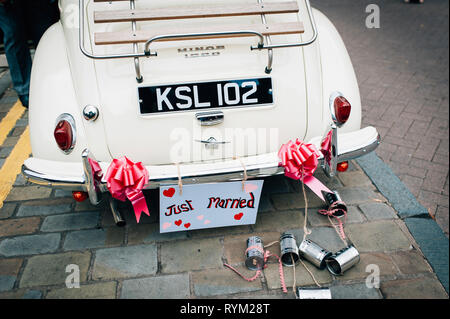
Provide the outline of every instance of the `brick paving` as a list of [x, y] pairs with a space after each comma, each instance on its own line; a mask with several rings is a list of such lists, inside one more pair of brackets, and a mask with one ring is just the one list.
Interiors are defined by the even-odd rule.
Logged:
[[[363, 112], [363, 124], [376, 126], [382, 137], [382, 143], [376, 152], [391, 168], [436, 220], [448, 237], [449, 231], [449, 62], [448, 30], [449, 26], [449, 3], [445, 0], [427, 1], [423, 4], [404, 4], [402, 0], [338, 0], [311, 0], [312, 5], [327, 15], [337, 28], [346, 45], [354, 65], [361, 91]], [[380, 29], [365, 28], [366, 6], [373, 3], [380, 7]]]
[[[262, 207], [255, 225], [159, 235], [156, 211], [152, 211], [152, 217], [143, 216], [139, 225], [134, 222], [131, 208], [125, 204], [121, 206], [129, 223], [122, 229], [113, 224], [111, 214], [104, 205], [95, 207], [86, 202], [81, 204], [70, 201], [68, 193], [55, 192], [40, 194], [39, 199], [19, 195], [28, 193], [32, 186], [26, 183], [17, 184], [0, 212], [0, 298], [252, 298], [295, 298], [291, 290], [286, 294], [282, 293], [276, 261], [270, 262], [260, 278], [250, 283], [245, 281], [223, 266], [223, 262], [229, 263], [249, 277], [255, 273], [245, 268], [243, 254], [246, 239], [252, 235], [259, 235], [266, 244], [277, 240], [282, 232], [291, 231], [299, 241], [303, 236], [304, 209], [305, 205], [299, 184], [280, 176], [266, 179], [261, 202]], [[330, 187], [336, 188], [349, 205], [349, 217], [346, 224], [346, 233], [361, 253], [361, 262], [342, 276], [334, 276], [326, 270], [320, 270], [307, 263], [319, 284], [330, 288], [334, 298], [448, 298], [447, 294], [402, 221], [386, 200], [377, 190], [357, 164], [352, 162], [350, 171], [339, 174], [338, 178], [330, 180], [321, 173], [317, 176]], [[327, 218], [316, 213], [323, 205], [310, 194], [308, 227], [312, 230], [310, 239], [334, 252], [345, 247]], [[80, 288], [66, 288], [68, 274], [66, 267], [72, 264], [79, 266]], [[365, 284], [369, 266], [380, 267], [380, 288], [370, 288]], [[299, 264], [296, 268], [296, 286], [314, 287], [314, 281]], [[284, 267], [287, 287], [293, 284], [293, 269]], [[148, 192], [150, 202], [157, 201], [158, 192]], [[268, 248], [275, 254], [280, 254], [279, 245]]]

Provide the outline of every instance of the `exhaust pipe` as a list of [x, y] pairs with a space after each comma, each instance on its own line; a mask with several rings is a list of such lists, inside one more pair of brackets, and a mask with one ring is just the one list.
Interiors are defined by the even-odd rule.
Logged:
[[108, 197], [110, 209], [115, 223], [118, 227], [122, 227], [126, 225], [126, 223], [121, 214], [118, 208], [117, 200], [110, 196]]

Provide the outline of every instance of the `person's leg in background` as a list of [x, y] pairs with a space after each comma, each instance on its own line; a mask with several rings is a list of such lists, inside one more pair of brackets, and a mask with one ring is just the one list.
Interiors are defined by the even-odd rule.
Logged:
[[59, 12], [58, 5], [56, 0], [22, 0], [24, 4], [24, 11], [25, 15], [26, 27], [28, 34], [33, 41], [36, 48], [42, 36], [48, 28], [59, 20]]
[[16, 4], [0, 4], [0, 27], [3, 31], [4, 37], [5, 54], [7, 59], [14, 88], [18, 95], [21, 101], [23, 106], [28, 107], [28, 102], [31, 68], [32, 62], [23, 26], [23, 17], [19, 9]]

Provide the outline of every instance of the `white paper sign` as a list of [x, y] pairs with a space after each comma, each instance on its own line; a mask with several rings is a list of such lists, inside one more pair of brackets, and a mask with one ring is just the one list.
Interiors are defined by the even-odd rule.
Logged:
[[160, 232], [164, 233], [209, 228], [255, 224], [264, 180], [253, 180], [245, 182], [245, 190], [242, 189], [242, 182], [234, 182], [203, 184], [183, 185], [181, 196], [178, 185], [160, 186]]

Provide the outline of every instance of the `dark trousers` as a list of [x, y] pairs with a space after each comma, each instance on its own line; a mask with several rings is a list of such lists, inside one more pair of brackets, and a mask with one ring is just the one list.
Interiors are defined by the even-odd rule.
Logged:
[[31, 66], [32, 62], [27, 42], [27, 39], [31, 39], [36, 47], [45, 30], [59, 20], [59, 14], [56, 2], [49, 0], [14, 0], [0, 6], [0, 28], [4, 35], [4, 39], [5, 52], [9, 67], [14, 87], [21, 100], [27, 104], [30, 84]]

